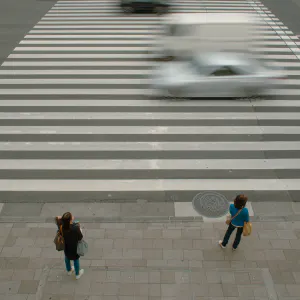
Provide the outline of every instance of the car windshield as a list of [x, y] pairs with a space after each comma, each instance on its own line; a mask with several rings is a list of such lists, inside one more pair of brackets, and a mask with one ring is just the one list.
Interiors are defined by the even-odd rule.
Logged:
[[206, 76], [210, 76], [218, 67], [218, 66], [211, 64], [207, 63], [207, 62], [205, 59], [205, 57], [198, 56], [196, 57], [192, 57], [189, 61], [189, 66], [191, 69], [192, 70], [198, 74], [200, 74]]
[[216, 66], [214, 71], [209, 75], [212, 76], [217, 76], [215, 77], [222, 76], [234, 76], [243, 75], [244, 73], [231, 66]]
[[192, 57], [188, 62], [190, 68], [197, 72], [198, 73], [202, 74], [210, 72], [209, 71], [209, 66], [199, 57]]
[[[219, 62], [215, 64], [211, 63], [208, 63], [206, 56], [195, 56], [190, 59], [189, 62], [190, 67], [198, 73], [207, 75], [208, 76], [231, 76], [252, 74], [257, 72], [260, 67], [258, 62], [254, 60], [246, 59], [242, 59], [232, 64], [227, 60], [229, 59], [224, 59], [224, 64], [221, 64], [221, 61], [218, 57]], [[212, 61], [214, 59], [209, 59]]]

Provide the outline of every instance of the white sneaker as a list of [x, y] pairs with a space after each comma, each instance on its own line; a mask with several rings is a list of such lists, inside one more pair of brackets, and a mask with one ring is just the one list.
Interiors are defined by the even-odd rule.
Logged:
[[80, 278], [84, 273], [84, 269], [82, 269], [79, 271], [79, 275], [76, 276], [76, 280], [80, 279]]
[[220, 240], [219, 243], [220, 247], [223, 249], [227, 248], [225, 247], [224, 247], [222, 243], [224, 241]]
[[69, 275], [69, 276], [73, 274], [74, 272], [74, 267], [72, 265], [71, 269], [72, 270], [66, 273]]

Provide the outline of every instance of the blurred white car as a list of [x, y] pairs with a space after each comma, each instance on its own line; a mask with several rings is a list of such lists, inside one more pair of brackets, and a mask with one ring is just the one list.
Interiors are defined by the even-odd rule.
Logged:
[[251, 14], [243, 13], [175, 13], [168, 15], [161, 19], [162, 34], [157, 37], [155, 55], [162, 58], [181, 57], [187, 57], [202, 52], [234, 51], [238, 52], [247, 51], [251, 46], [256, 37], [255, 28], [259, 24], [259, 20]]
[[280, 70], [273, 70], [268, 68], [258, 61], [245, 54], [218, 52], [220, 53], [202, 53], [196, 56], [181, 61], [177, 60], [161, 64], [154, 72], [154, 76], [152, 80], [152, 87], [159, 90], [159, 94], [163, 96], [180, 97], [249, 97], [259, 95], [271, 86], [272, 82], [277, 79], [284, 79], [286, 78]]

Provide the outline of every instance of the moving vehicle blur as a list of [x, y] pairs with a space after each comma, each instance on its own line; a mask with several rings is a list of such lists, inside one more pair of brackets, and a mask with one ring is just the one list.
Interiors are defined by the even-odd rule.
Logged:
[[164, 60], [169, 60], [175, 57], [179, 57], [190, 56], [200, 52], [232, 51], [239, 52], [245, 52], [251, 47], [251, 43], [255, 37], [255, 33], [256, 25], [260, 22], [252, 15], [244, 13], [186, 13], [184, 14], [170, 14], [162, 19], [163, 29], [163, 33], [159, 38], [156, 44], [155, 54], [156, 58]]
[[155, 70], [152, 84], [154, 88], [159, 90], [162, 96], [181, 97], [249, 97], [259, 95], [270, 87], [273, 81], [277, 79], [284, 79], [285, 75], [279, 71], [273, 70], [265, 66], [257, 60], [245, 54], [235, 53], [216, 52], [214, 53], [202, 53], [183, 60], [176, 60], [163, 64]]
[[[180, 97], [244, 97], [259, 96], [271, 87], [274, 80], [286, 78], [281, 71], [270, 69], [261, 62], [255, 59], [251, 52], [255, 44], [259, 26], [264, 21], [247, 13], [197, 13], [193, 14], [172, 14], [163, 18], [164, 33], [156, 44], [154, 59], [166, 61], [159, 66], [153, 73], [152, 86], [160, 92], [163, 96]], [[260, 39], [259, 44], [263, 47], [264, 41]]]
[[168, 0], [121, 0], [121, 4], [120, 4], [123, 11], [123, 12], [127, 13], [144, 12], [153, 12], [159, 14], [164, 14], [168, 12], [169, 5], [167, 1]]

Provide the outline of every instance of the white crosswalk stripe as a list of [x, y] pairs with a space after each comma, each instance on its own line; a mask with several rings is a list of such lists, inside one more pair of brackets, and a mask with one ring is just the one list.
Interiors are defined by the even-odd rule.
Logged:
[[288, 80], [274, 80], [272, 89], [268, 93], [277, 97], [274, 101], [263, 97], [259, 99], [210, 99], [173, 101], [169, 99], [151, 99], [157, 94], [148, 87], [149, 77], [157, 63], [146, 59], [157, 44], [157, 38], [163, 33], [160, 17], [153, 15], [122, 16], [118, 1], [94, 0], [69, 0], [57, 2], [51, 9], [26, 35], [0, 67], [0, 196], [7, 201], [35, 201], [39, 198], [48, 199], [55, 197], [56, 201], [64, 202], [64, 197], [73, 197], [79, 200], [90, 199], [111, 201], [145, 199], [151, 201], [178, 201], [175, 210], [176, 215], [185, 217], [186, 211], [192, 214], [189, 202], [199, 192], [209, 190], [217, 191], [230, 198], [241, 192], [248, 193], [251, 202], [278, 195], [281, 201], [296, 199], [300, 189], [300, 58], [299, 39], [258, 0], [172, 1], [172, 12], [247, 12], [262, 18], [257, 28], [259, 35], [252, 49], [255, 57], [264, 60], [271, 66], [284, 67]]

